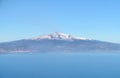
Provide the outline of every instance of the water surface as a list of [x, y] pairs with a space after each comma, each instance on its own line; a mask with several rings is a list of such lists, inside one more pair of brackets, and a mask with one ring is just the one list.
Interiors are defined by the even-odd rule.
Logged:
[[113, 53], [107, 54], [97, 54], [93, 53], [93, 54], [88, 53], [90, 54], [84, 53], [86, 54], [76, 53], [35, 53], [33, 54], [1, 54], [0, 57], [0, 78], [120, 78], [120, 54], [111, 54]]

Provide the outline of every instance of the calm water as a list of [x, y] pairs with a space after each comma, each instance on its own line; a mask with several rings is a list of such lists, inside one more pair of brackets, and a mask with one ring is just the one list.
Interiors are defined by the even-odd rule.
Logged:
[[83, 54], [75, 53], [77, 54], [69, 53], [57, 53], [59, 54], [51, 53], [41, 53], [37, 54], [37, 53], [35, 54], [1, 54], [0, 57], [0, 78], [120, 78], [120, 54]]

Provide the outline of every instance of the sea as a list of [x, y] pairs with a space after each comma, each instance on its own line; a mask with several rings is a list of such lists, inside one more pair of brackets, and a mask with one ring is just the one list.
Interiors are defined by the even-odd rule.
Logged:
[[27, 54], [23, 53], [19, 54], [15, 53], [16, 54], [0, 54], [0, 78], [120, 78], [120, 53], [25, 53]]

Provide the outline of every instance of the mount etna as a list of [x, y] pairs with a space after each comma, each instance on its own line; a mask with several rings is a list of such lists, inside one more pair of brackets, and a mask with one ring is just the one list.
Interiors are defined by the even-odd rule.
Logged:
[[23, 52], [80, 52], [97, 51], [118, 51], [119, 53], [120, 49], [120, 44], [108, 42], [102, 41], [91, 39], [79, 37], [75, 37], [68, 34], [61, 33], [57, 32], [54, 33], [46, 35], [44, 35], [34, 38], [28, 39], [24, 39], [15, 41], [7, 42], [0, 43], [0, 53], [6, 53]]

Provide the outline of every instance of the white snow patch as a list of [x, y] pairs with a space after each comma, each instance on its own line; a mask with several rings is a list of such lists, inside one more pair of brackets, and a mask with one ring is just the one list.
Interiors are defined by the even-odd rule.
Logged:
[[34, 40], [39, 40], [44, 39], [57, 40], [67, 40], [72, 41], [76, 39], [79, 40], [91, 40], [91, 39], [80, 37], [76, 37], [69, 35], [71, 34], [65, 34], [60, 32], [56, 32], [51, 34], [45, 35], [44, 35], [34, 38], [31, 39]]

